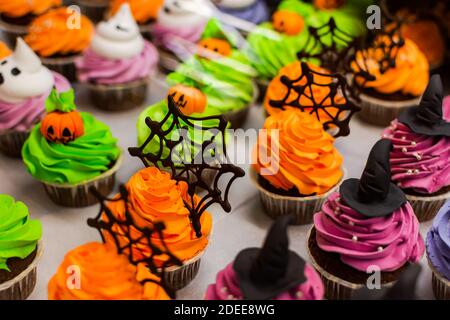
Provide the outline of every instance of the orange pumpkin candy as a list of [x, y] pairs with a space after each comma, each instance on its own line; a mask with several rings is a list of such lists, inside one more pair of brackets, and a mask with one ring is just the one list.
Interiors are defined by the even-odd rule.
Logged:
[[345, 0], [314, 0], [314, 6], [319, 9], [323, 10], [327, 10], [336, 9], [341, 7], [345, 4]]
[[202, 55], [203, 50], [212, 51], [226, 57], [231, 55], [232, 49], [231, 45], [225, 40], [214, 38], [208, 38], [202, 40], [198, 43], [199, 47], [200, 55]]
[[201, 113], [205, 111], [207, 103], [207, 98], [205, 94], [196, 88], [180, 84], [169, 89], [168, 96], [171, 96], [182, 113], [186, 115], [190, 115], [194, 113]]
[[46, 115], [46, 117], [42, 120], [40, 130], [42, 134], [48, 141], [52, 141], [56, 143], [61, 143], [65, 144], [76, 139], [84, 134], [84, 124], [81, 116], [78, 111], [64, 112], [59, 111], [55, 111]]
[[288, 11], [280, 10], [273, 15], [272, 22], [274, 29], [278, 31], [292, 36], [300, 33], [304, 28], [304, 22], [303, 17], [295, 13]]

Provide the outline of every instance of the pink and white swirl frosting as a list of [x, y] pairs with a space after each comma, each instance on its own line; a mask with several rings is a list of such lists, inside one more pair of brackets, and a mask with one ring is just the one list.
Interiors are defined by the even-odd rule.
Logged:
[[339, 254], [343, 263], [365, 273], [370, 266], [377, 266], [380, 270], [389, 272], [397, 270], [408, 262], [415, 263], [419, 261], [424, 252], [424, 242], [419, 231], [419, 223], [410, 204], [405, 204], [388, 216], [370, 218], [360, 214], [340, 201], [339, 193], [333, 193], [324, 204], [321, 211], [314, 215], [314, 224], [316, 231], [316, 240], [319, 247], [324, 251]]
[[[0, 133], [3, 133], [7, 131], [15, 131], [24, 132], [29, 130], [45, 116], [45, 102], [50, 92], [50, 91], [39, 96], [30, 98], [18, 103], [5, 102], [0, 100]], [[69, 90], [71, 86], [67, 79], [58, 73], [52, 72], [54, 79], [54, 85], [58, 91], [63, 92]]]
[[[237, 276], [233, 268], [233, 264], [231, 263], [223, 270], [218, 273], [216, 279], [216, 283], [208, 286], [205, 298], [207, 300], [243, 300], [242, 293], [241, 293]], [[320, 277], [317, 273], [311, 266], [305, 264], [304, 274], [306, 278], [306, 282], [283, 293], [272, 299], [273, 300], [322, 300], [324, 293], [324, 288]]]
[[206, 25], [206, 21], [201, 21], [195, 25], [189, 26], [185, 26], [181, 25], [177, 27], [166, 26], [162, 24], [156, 23], [153, 27], [152, 31], [154, 42], [156, 45], [172, 51], [176, 51], [177, 47], [177, 43], [179, 39], [183, 39], [187, 42], [195, 44], [200, 40], [203, 33]]
[[[414, 133], [410, 128], [396, 119], [391, 124], [383, 133], [383, 137], [391, 140], [393, 144], [393, 150], [390, 157], [392, 180], [398, 184], [402, 189], [412, 189], [418, 193], [429, 194], [436, 192], [450, 184], [450, 137], [440, 136], [428, 136], [421, 134]], [[450, 120], [450, 99], [446, 96], [443, 106], [444, 119]]]
[[93, 51], [90, 47], [81, 58], [75, 62], [78, 70], [78, 77], [81, 82], [90, 82], [98, 84], [120, 84], [139, 80], [148, 77], [155, 68], [159, 58], [158, 52], [153, 45], [146, 41], [144, 45], [144, 49], [137, 55], [131, 58], [121, 59], [109, 59]]

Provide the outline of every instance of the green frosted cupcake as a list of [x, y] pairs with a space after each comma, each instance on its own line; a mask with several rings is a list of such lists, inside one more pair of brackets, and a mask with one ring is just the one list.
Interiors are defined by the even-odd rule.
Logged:
[[81, 207], [94, 204], [96, 200], [89, 190], [92, 186], [103, 195], [109, 194], [114, 186], [115, 174], [119, 167], [121, 160], [121, 150], [117, 145], [117, 141], [112, 135], [108, 126], [94, 118], [91, 114], [77, 111], [74, 102], [74, 94], [72, 90], [59, 94], [54, 90], [46, 103], [47, 115], [39, 124], [34, 127], [22, 150], [22, 157], [29, 172], [44, 185], [46, 191], [51, 199], [56, 203], [64, 206]]
[[30, 295], [34, 288], [36, 283], [36, 268], [38, 261], [42, 254], [42, 244], [40, 241], [42, 234], [42, 227], [39, 221], [30, 219], [28, 209], [24, 203], [15, 200], [9, 195], [0, 194], [0, 300], [24, 300]]

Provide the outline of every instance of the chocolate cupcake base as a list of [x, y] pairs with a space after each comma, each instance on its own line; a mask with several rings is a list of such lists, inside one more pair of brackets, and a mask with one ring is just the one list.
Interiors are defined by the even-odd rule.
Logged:
[[359, 118], [365, 122], [371, 124], [384, 127], [388, 126], [402, 111], [410, 107], [416, 106], [420, 104], [421, 97], [413, 99], [402, 101], [389, 101], [369, 96], [369, 95], [362, 93], [360, 96], [361, 102], [354, 102], [362, 109], [358, 114]]
[[169, 289], [173, 291], [177, 291], [185, 287], [197, 276], [200, 267], [201, 257], [197, 259], [187, 263], [181, 267], [175, 268], [172, 270], [166, 270], [164, 278]]
[[21, 152], [23, 145], [28, 137], [30, 132], [28, 131], [23, 132], [15, 131], [9, 131], [0, 135], [0, 149], [6, 156], [17, 158], [21, 158]]
[[97, 108], [108, 111], [123, 111], [132, 109], [144, 105], [147, 97], [147, 92], [149, 84], [149, 78], [148, 78], [123, 84], [111, 85], [107, 85], [86, 83], [91, 100]]
[[447, 279], [440, 274], [435, 268], [429, 259], [428, 258], [428, 263], [432, 272], [432, 288], [436, 299], [441, 300], [450, 300], [450, 280]]
[[41, 57], [42, 62], [45, 66], [51, 70], [56, 72], [62, 75], [70, 82], [77, 82], [75, 60], [80, 57], [77, 55], [72, 56], [64, 57], [55, 57], [45, 58]]
[[261, 201], [267, 215], [274, 219], [284, 215], [295, 214], [296, 218], [295, 224], [299, 225], [303, 225], [312, 223], [314, 214], [321, 210], [322, 206], [327, 199], [329, 195], [338, 190], [341, 183], [345, 180], [346, 172], [344, 168], [344, 173], [339, 183], [327, 192], [321, 195], [315, 196], [297, 197], [299, 196], [286, 196], [274, 193], [268, 190], [261, 185], [257, 172], [250, 166], [250, 178], [259, 190]]
[[76, 4], [80, 7], [81, 11], [81, 13], [85, 15], [92, 21], [96, 23], [102, 21], [105, 17], [109, 7], [109, 0], [75, 0]]
[[438, 212], [445, 203], [446, 201], [450, 199], [450, 191], [439, 195], [422, 196], [406, 194], [406, 197], [412, 206], [415, 214], [420, 222], [428, 221], [432, 219], [436, 216]]
[[59, 184], [49, 183], [41, 181], [44, 188], [50, 199], [56, 204], [67, 207], [75, 207], [77, 208], [84, 207], [96, 204], [99, 200], [89, 191], [93, 186], [101, 195], [106, 196], [111, 193], [115, 184], [115, 176], [121, 164], [123, 155], [121, 155], [116, 161], [113, 167], [98, 177], [92, 180], [74, 185], [66, 184]]
[[15, 25], [7, 22], [0, 16], [0, 29], [2, 32], [4, 36], [4, 38], [7, 44], [10, 48], [14, 48], [16, 44], [16, 40], [18, 37], [22, 37], [27, 34], [27, 26], [23, 25]]
[[[306, 248], [311, 263], [320, 276], [325, 288], [325, 297], [330, 300], [346, 300], [351, 299], [356, 290], [363, 288], [371, 274], [356, 270], [346, 265], [341, 262], [339, 254], [322, 251], [319, 247], [316, 240], [316, 231], [314, 225], [308, 233]], [[409, 265], [406, 264], [398, 270], [391, 272], [381, 272], [381, 282], [380, 289], [387, 288], [393, 285], [400, 275]]]
[[36, 284], [37, 273], [36, 271], [38, 262], [42, 256], [43, 250], [43, 244], [40, 240], [37, 245], [36, 253], [33, 259], [29, 265], [20, 274], [16, 276], [12, 279], [0, 284], [0, 300], [24, 300], [28, 298], [34, 289]]

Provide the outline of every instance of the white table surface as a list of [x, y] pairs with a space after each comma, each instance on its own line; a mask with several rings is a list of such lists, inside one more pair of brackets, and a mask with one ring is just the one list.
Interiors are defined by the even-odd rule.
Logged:
[[[96, 215], [99, 209], [99, 205], [78, 209], [71, 209], [57, 206], [50, 201], [40, 184], [28, 174], [21, 160], [13, 159], [0, 155], [0, 193], [10, 194], [16, 199], [24, 202], [29, 208], [32, 218], [41, 220], [43, 228], [44, 254], [38, 267], [37, 285], [30, 299], [47, 299], [47, 284], [68, 251], [82, 244], [93, 241], [101, 241], [97, 231], [87, 226], [86, 220]], [[192, 283], [178, 292], [177, 299], [202, 299], [208, 285], [214, 283], [216, 274], [236, 257], [240, 250], [261, 245], [272, 220], [264, 214], [257, 191], [247, 176], [234, 183], [230, 197], [233, 208], [232, 213], [224, 213], [218, 205], [208, 210], [213, 214], [214, 224], [213, 236], [206, 253], [203, 257], [199, 273]], [[351, 136], [337, 139], [336, 145], [344, 157], [347, 170], [350, 177], [359, 177], [365, 164], [366, 158], [373, 144], [379, 139], [381, 128], [369, 126], [356, 119], [352, 119]], [[79, 110], [91, 112], [100, 120], [108, 124], [123, 150], [136, 145], [136, 132], [135, 125], [139, 114], [144, 107], [121, 113], [109, 113], [98, 110], [91, 106], [83, 88], [76, 87]], [[291, 243], [289, 247], [308, 260], [305, 249], [306, 234], [310, 226], [292, 226], [289, 231]], [[431, 274], [424, 256], [421, 262], [424, 267], [417, 288], [418, 297], [428, 299], [433, 298], [431, 287]], [[117, 179], [118, 183], [125, 183], [133, 173], [142, 168], [141, 161], [126, 154], [124, 162], [118, 173]], [[167, 89], [163, 85], [163, 75], [158, 75], [152, 82], [147, 106], [163, 98]], [[260, 106], [253, 106], [245, 128], [261, 128], [264, 120]], [[430, 228], [431, 222], [420, 224], [423, 237]], [[241, 153], [246, 149], [242, 143], [236, 150]], [[248, 165], [243, 165], [246, 171], [248, 171]]]

